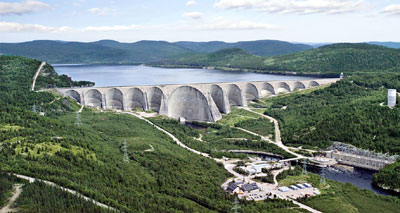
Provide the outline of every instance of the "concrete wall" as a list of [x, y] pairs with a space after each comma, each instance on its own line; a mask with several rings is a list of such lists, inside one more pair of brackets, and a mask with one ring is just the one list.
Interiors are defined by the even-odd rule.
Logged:
[[386, 165], [394, 162], [387, 161], [382, 159], [370, 158], [363, 156], [354, 155], [346, 153], [338, 152], [331, 152], [329, 157], [336, 159], [337, 162], [341, 164], [357, 167], [362, 168], [369, 169], [377, 171], [382, 168]]
[[131, 110], [136, 108], [140, 108], [144, 110], [153, 110], [161, 114], [177, 119], [183, 117], [190, 122], [194, 120], [201, 121], [214, 122], [222, 118], [221, 113], [229, 113], [232, 106], [247, 106], [247, 101], [270, 96], [318, 86], [335, 82], [340, 79], [317, 79], [315, 80], [289, 81], [249, 82], [209, 83], [199, 84], [177, 85], [132, 86], [110, 87], [86, 88], [58, 88], [56, 91], [65, 96], [69, 96], [85, 106], [109, 109]]

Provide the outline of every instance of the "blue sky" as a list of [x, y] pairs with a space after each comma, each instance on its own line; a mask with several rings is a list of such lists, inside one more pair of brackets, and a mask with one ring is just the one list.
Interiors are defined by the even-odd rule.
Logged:
[[205, 41], [220, 40], [230, 42], [247, 40], [270, 39], [283, 40], [295, 42], [352, 42], [375, 41], [395, 41], [400, 42], [400, 1], [386, 0], [216, 0], [63, 0], [0, 1], [0, 42], [16, 42], [43, 39], [75, 41], [94, 41], [104, 39], [112, 39], [125, 42], [132, 42], [140, 40], [193, 41]]

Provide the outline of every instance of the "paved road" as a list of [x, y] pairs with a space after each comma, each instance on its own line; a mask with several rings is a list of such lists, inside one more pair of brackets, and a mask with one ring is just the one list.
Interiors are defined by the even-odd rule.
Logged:
[[14, 187], [14, 191], [12, 196], [7, 205], [1, 209], [0, 208], [0, 213], [16, 212], [18, 210], [14, 208], [11, 208], [11, 206], [19, 196], [20, 195], [22, 191], [21, 189], [22, 185], [20, 184], [15, 184]]
[[33, 78], [33, 82], [31, 86], [31, 91], [34, 91], [36, 80], [40, 72], [44, 65], [46, 65], [46, 62], [42, 62], [38, 69], [37, 70]]
[[[258, 112], [254, 111], [249, 108], [242, 108], [245, 110], [252, 112], [268, 119], [274, 123], [275, 127], [275, 144], [289, 153], [297, 157], [293, 159], [297, 159], [304, 158], [306, 157], [302, 155], [294, 152], [289, 149], [290, 148], [286, 146], [282, 143], [281, 138], [281, 133], [279, 128], [279, 124], [277, 120], [271, 117]], [[252, 133], [253, 135], [257, 135], [261, 137], [264, 140], [269, 142], [273, 142], [269, 138], [262, 136], [256, 133]], [[246, 130], [245, 131], [250, 133], [250, 131]]]
[[40, 181], [48, 185], [58, 187], [62, 190], [78, 196], [83, 199], [93, 203], [94, 204], [100, 207], [106, 208], [107, 209], [111, 211], [119, 211], [114, 208], [102, 203], [96, 201], [86, 196], [85, 196], [78, 192], [74, 190], [63, 187], [60, 186], [53, 182], [47, 181], [40, 179], [35, 178], [23, 175], [15, 174], [11, 174], [21, 179], [23, 179], [28, 181], [31, 183], [35, 182], [36, 181]]
[[[203, 153], [188, 147], [180, 141], [173, 135], [167, 131], [156, 125], [150, 121], [143, 117], [137, 114], [129, 112], [123, 112], [121, 113], [132, 115], [140, 119], [145, 121], [154, 127], [163, 132], [173, 139], [178, 145], [196, 154], [202, 155], [202, 156], [213, 159], [218, 162], [222, 162], [223, 163], [226, 170], [231, 173], [235, 177], [230, 178], [223, 183], [221, 187], [226, 188], [229, 183], [233, 180], [237, 178], [242, 177], [247, 178], [242, 175], [235, 172], [233, 168], [237, 165], [233, 163], [240, 160], [234, 159], [229, 161], [225, 161], [220, 159], [212, 158], [207, 153]], [[278, 196], [282, 199], [290, 200], [301, 208], [305, 209], [313, 213], [322, 213], [318, 211], [296, 201], [288, 198], [281, 197], [277, 195]], [[280, 173], [278, 172], [277, 171], [274, 175], [274, 182], [275, 182], [274, 186], [277, 186], [278, 182], [276, 180], [276, 176]], [[253, 113], [254, 111], [249, 110]], [[284, 146], [283, 143], [282, 146]], [[274, 120], [277, 122], [275, 119]], [[289, 151], [292, 153], [290, 150]]]

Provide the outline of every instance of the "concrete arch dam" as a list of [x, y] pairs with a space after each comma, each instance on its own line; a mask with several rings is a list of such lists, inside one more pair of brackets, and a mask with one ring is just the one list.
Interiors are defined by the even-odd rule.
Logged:
[[57, 92], [64, 96], [70, 97], [85, 106], [106, 109], [116, 109], [128, 111], [137, 108], [145, 110], [153, 110], [162, 115], [177, 119], [182, 117], [189, 121], [195, 121], [214, 122], [222, 118], [222, 113], [227, 115], [231, 110], [231, 106], [239, 106], [246, 107], [248, 101], [284, 93], [305, 89], [335, 82], [340, 79], [317, 79], [315, 80], [287, 81], [251, 82], [206, 83], [179, 85], [130, 86], [110, 87], [67, 88], [58, 88]]

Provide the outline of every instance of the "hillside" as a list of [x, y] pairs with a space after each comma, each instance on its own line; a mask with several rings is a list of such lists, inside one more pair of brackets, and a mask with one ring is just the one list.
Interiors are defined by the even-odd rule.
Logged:
[[392, 71], [396, 71], [400, 70], [400, 50], [375, 45], [363, 44], [352, 44], [344, 43], [342, 44], [335, 44], [323, 46], [322, 47], [295, 54], [267, 58], [264, 63], [267, 70], [287, 70], [299, 72], [326, 73], [353, 72], [364, 72], [381, 70]]
[[53, 64], [61, 63], [104, 64], [130, 64], [145, 63], [171, 59], [179, 57], [194, 55], [197, 53], [208, 53], [217, 51], [221, 49], [239, 47], [255, 55], [266, 56], [293, 53], [312, 48], [311, 46], [299, 44], [292, 44], [288, 42], [263, 40], [264, 41], [253, 41], [232, 43], [218, 42], [178, 42], [172, 43], [164, 41], [140, 41], [132, 43], [124, 43], [111, 40], [104, 40], [86, 43], [82, 42], [72, 42], [58, 41], [40, 40], [20, 43], [0, 43], [0, 54], [28, 57], [46, 61]]
[[228, 49], [224, 49], [208, 54], [201, 54], [191, 55], [174, 59], [161, 61], [162, 62], [156, 62], [150, 63], [151, 65], [166, 66], [180, 66], [199, 67], [197, 68], [206, 67], [211, 67], [209, 66], [218, 67], [243, 67], [248, 66], [250, 67], [263, 62], [263, 58], [258, 56], [253, 55], [241, 49], [237, 48], [230, 48]]
[[265, 113], [279, 120], [282, 128], [282, 140], [286, 145], [296, 146], [325, 148], [331, 145], [332, 142], [337, 141], [347, 143], [362, 148], [384, 153], [396, 154], [400, 154], [400, 108], [398, 107], [391, 109], [386, 106], [387, 88], [391, 88], [400, 89], [400, 74], [392, 74], [387, 73], [376, 75], [362, 75], [346, 78], [326, 88], [305, 93], [301, 92], [280, 96], [273, 97], [257, 104], [262, 105], [267, 108]]
[[103, 63], [108, 64], [131, 63], [142, 63], [166, 59], [191, 52], [187, 49], [165, 42], [147, 41], [139, 42], [130, 44], [126, 43], [121, 43], [113, 41], [101, 41], [88, 43], [78, 42], [43, 41], [42, 41], [31, 41], [33, 42], [15, 43], [0, 43], [0, 53], [8, 55], [22, 56], [34, 58], [39, 60], [43, 60], [49, 63], [73, 63], [94, 64]]
[[387, 71], [400, 71], [400, 50], [375, 45], [363, 44], [347, 44], [336, 44], [328, 45], [294, 54], [266, 57], [261, 57], [242, 52], [237, 49], [226, 51], [219, 51], [205, 55], [191, 56], [184, 56], [180, 58], [153, 63], [154, 65], [163, 66], [190, 66], [195, 67], [214, 66], [220, 69], [230, 70], [235, 69], [248, 71], [280, 73], [285, 72], [294, 72], [308, 74], [333, 74], [336, 76], [341, 72], [349, 73], [362, 72]]
[[203, 42], [175, 42], [175, 44], [197, 52], [204, 53], [210, 53], [218, 51], [223, 49], [234, 48], [239, 48], [244, 50], [254, 55], [261, 56], [267, 56], [282, 55], [286, 54], [295, 53], [307, 50], [312, 49], [312, 47], [308, 45], [302, 44], [295, 44], [283, 41], [271, 40], [260, 40], [256, 41], [244, 41], [232, 43], [228, 43], [219, 41]]
[[[85, 109], [80, 116], [82, 125], [76, 125], [76, 113], [79, 107], [73, 100], [46, 92], [30, 92], [29, 87], [40, 61], [20, 57], [0, 56], [0, 182], [7, 184], [6, 190], [10, 190], [9, 180], [2, 180], [2, 174], [12, 172], [48, 180], [77, 191], [87, 196], [125, 212], [229, 212], [232, 207], [233, 197], [227, 196], [220, 186], [229, 176], [221, 164], [217, 164], [214, 160], [197, 155], [179, 146], [166, 135], [144, 121], [129, 115], [117, 114], [110, 112], [101, 112]], [[42, 212], [58, 212], [61, 204], [65, 211], [85, 211], [90, 205], [60, 192], [48, 190], [38, 191], [38, 186], [27, 186], [18, 203], [23, 208], [35, 209]], [[240, 202], [243, 212], [259, 212], [263, 211], [282, 212], [299, 212], [294, 209], [287, 209], [295, 205], [287, 201], [274, 199], [263, 202]], [[38, 89], [45, 87], [50, 82], [54, 82], [55, 86], [67, 85], [71, 83], [56, 74], [51, 66], [47, 65], [37, 81], [36, 85]], [[123, 144], [126, 140], [128, 161], [124, 161]], [[0, 190], [0, 206], [6, 194]], [[41, 196], [32, 197], [32, 190], [36, 190]], [[150, 145], [155, 149], [151, 152], [146, 152]], [[57, 202], [57, 205], [47, 205], [52, 202]], [[46, 116], [41, 116], [38, 112], [43, 112]], [[63, 196], [56, 199], [50, 196]], [[32, 109], [36, 104], [37, 112]], [[68, 207], [63, 205], [68, 203]]]

